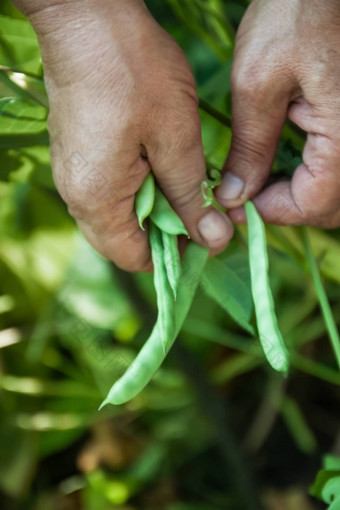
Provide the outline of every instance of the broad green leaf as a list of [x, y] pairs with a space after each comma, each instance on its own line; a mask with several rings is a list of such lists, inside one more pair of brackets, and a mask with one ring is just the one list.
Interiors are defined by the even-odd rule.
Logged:
[[[334, 479], [336, 480], [340, 493], [340, 470], [334, 470], [322, 469], [317, 473], [316, 479], [312, 488], [311, 487], [311, 492], [315, 497], [324, 500], [324, 491], [328, 482]], [[331, 501], [325, 501], [329, 503]]]
[[1, 65], [9, 67], [19, 71], [32, 73], [40, 76], [42, 70], [40, 53], [35, 33], [30, 23], [25, 19], [17, 19], [4, 15], [0, 15], [0, 61]]
[[115, 329], [122, 320], [132, 316], [133, 312], [132, 308], [127, 298], [117, 282], [108, 262], [95, 252], [93, 248], [80, 236], [77, 238], [76, 250], [64, 284], [59, 295], [59, 301], [76, 316], [85, 320], [90, 324], [101, 329]]
[[339, 495], [335, 498], [333, 498], [328, 510], [340, 510], [340, 495]]
[[323, 457], [323, 464], [325, 469], [328, 470], [336, 470], [340, 471], [340, 457], [338, 454], [337, 456], [335, 455], [328, 454]]
[[[340, 244], [336, 236], [337, 231], [325, 231], [320, 229], [309, 227], [308, 231], [310, 238], [312, 248], [316, 258], [319, 262], [319, 268], [322, 275], [336, 283], [340, 283]], [[287, 253], [292, 248], [303, 261], [305, 252], [299, 230], [295, 227], [278, 227], [272, 226], [267, 230], [268, 242], [273, 246], [282, 252]], [[279, 239], [275, 234], [278, 229], [280, 233]]]
[[38, 105], [35, 101], [27, 99], [7, 98], [2, 98], [0, 101], [0, 135], [24, 135], [40, 133], [46, 131], [46, 127], [47, 111], [45, 107]]
[[0, 159], [1, 163], [0, 168], [0, 181], [7, 181], [10, 179], [10, 175], [16, 171], [21, 165], [21, 160], [19, 154], [8, 151], [0, 151]]
[[47, 131], [37, 134], [27, 135], [23, 134], [13, 135], [0, 135], [0, 150], [13, 149], [19, 149], [23, 147], [42, 146], [47, 146], [49, 142]]
[[[0, 80], [3, 86], [7, 87], [7, 93], [2, 95], [7, 97], [9, 90], [16, 95], [14, 96], [24, 99], [32, 99], [46, 108], [48, 108], [48, 99], [44, 81], [42, 78], [33, 75], [11, 70], [0, 65]], [[1, 95], [1, 89], [0, 91], [0, 97]]]
[[45, 108], [37, 104], [33, 101], [29, 100], [10, 98], [4, 98], [0, 100], [0, 150], [13, 149], [19, 149], [22, 147], [26, 147], [40, 145], [47, 145], [49, 140], [47, 132], [46, 119], [47, 112]]
[[[332, 478], [328, 480], [322, 490], [322, 497], [325, 502], [330, 504], [331, 503], [334, 510], [338, 510], [340, 501], [339, 502], [340, 496], [340, 475], [338, 476], [332, 477]], [[337, 505], [335, 505], [335, 501], [337, 501]]]
[[[39, 187], [55, 191], [55, 185], [53, 181], [52, 172], [50, 164], [50, 155], [48, 146], [34, 146], [4, 151], [0, 151], [0, 159], [2, 163], [0, 167], [0, 180], [18, 183], [30, 183]], [[57, 194], [55, 196], [57, 201]]]
[[1, 0], [0, 5], [0, 14], [8, 16], [12, 18], [19, 19], [25, 19], [24, 15], [19, 12], [9, 0]]
[[213, 299], [240, 325], [253, 335], [255, 331], [249, 322], [252, 310], [252, 299], [250, 289], [238, 275], [225, 264], [221, 260], [212, 258], [208, 262], [203, 273], [204, 283], [203, 287], [205, 292]]
[[[251, 285], [249, 262], [247, 253], [245, 251], [238, 249], [237, 252], [233, 253], [229, 255], [229, 251], [227, 248], [226, 256], [222, 257], [221, 259], [226, 266], [231, 270], [244, 282], [248, 289], [250, 289]], [[251, 307], [254, 305], [251, 303]]]

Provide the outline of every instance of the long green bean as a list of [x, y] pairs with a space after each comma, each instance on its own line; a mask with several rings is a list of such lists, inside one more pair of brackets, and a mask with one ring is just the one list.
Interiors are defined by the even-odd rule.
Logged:
[[266, 245], [266, 237], [264, 224], [253, 203], [249, 201], [245, 204], [248, 226], [249, 250], [249, 258], [253, 298], [260, 340], [265, 354], [269, 362], [274, 369], [278, 371], [287, 372], [289, 364], [289, 355], [278, 326], [270, 285], [268, 271], [269, 266]]
[[170, 234], [166, 232], [162, 231], [162, 237], [164, 249], [164, 259], [168, 280], [172, 289], [175, 298], [176, 300], [177, 294], [177, 290], [181, 274], [181, 264], [180, 257], [178, 249], [178, 245], [177, 236]]
[[[119, 405], [128, 401], [137, 395], [148, 383], [161, 365], [166, 355], [163, 350], [160, 339], [159, 325], [157, 322], [149, 338], [135, 359], [123, 375], [112, 387], [103, 403], [101, 404], [100, 409], [107, 404]], [[192, 242], [187, 247], [183, 260], [182, 269], [182, 275], [178, 290], [177, 299], [175, 307], [176, 323], [175, 331], [172, 339], [168, 346], [168, 351], [176, 338], [180, 330], [189, 310], [199, 283], [201, 274], [207, 261], [209, 250]]]
[[157, 293], [158, 321], [159, 332], [164, 352], [166, 352], [167, 345], [173, 336], [175, 328], [175, 302], [173, 293], [169, 282], [165, 265], [164, 255], [165, 253], [162, 238], [162, 233], [151, 220], [149, 223], [149, 236], [151, 248], [152, 258], [154, 269], [154, 285]]
[[149, 216], [153, 208], [155, 199], [155, 184], [153, 174], [150, 172], [144, 180], [142, 185], [136, 194], [135, 203], [135, 208], [136, 214], [138, 218], [140, 227], [143, 230], [145, 230], [143, 224], [144, 220]]

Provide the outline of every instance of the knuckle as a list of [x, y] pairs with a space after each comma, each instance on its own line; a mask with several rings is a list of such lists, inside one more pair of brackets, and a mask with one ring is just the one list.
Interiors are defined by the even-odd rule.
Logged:
[[173, 152], [174, 156], [178, 155], [191, 148], [196, 146], [200, 140], [200, 132], [194, 124], [185, 116], [180, 116], [180, 117], [172, 119], [171, 120], [168, 127], [165, 130], [168, 134], [169, 145], [171, 145], [171, 150], [175, 152]]
[[198, 113], [197, 104], [185, 105], [175, 102], [169, 106], [157, 112], [157, 119], [151, 119], [149, 133], [149, 141], [155, 152], [172, 160], [176, 160], [189, 150], [202, 145], [200, 120]]
[[231, 75], [231, 89], [235, 92], [240, 96], [249, 98], [253, 96], [257, 97], [257, 93], [263, 86], [265, 80], [264, 79], [263, 73], [258, 64], [254, 63], [250, 65], [236, 66], [233, 67]]
[[[267, 146], [265, 142], [261, 140], [262, 136], [261, 137], [262, 133], [258, 133], [257, 136], [254, 136], [254, 129], [256, 128], [249, 125], [247, 127], [243, 127], [241, 136], [235, 133], [232, 138], [232, 150], [234, 154], [238, 157], [242, 156], [242, 162], [246, 163], [250, 166], [259, 163], [261, 164], [266, 157]], [[254, 168], [253, 172], [253, 179], [260, 178], [256, 168]]]
[[176, 195], [173, 196], [172, 202], [174, 209], [176, 210], [187, 209], [185, 208], [191, 209], [196, 206], [198, 207], [202, 206], [203, 200], [201, 193], [198, 186], [193, 189], [191, 181], [190, 186], [185, 186], [185, 182], [181, 182], [181, 187], [176, 190]]
[[247, 63], [240, 65], [234, 65], [231, 74], [231, 89], [233, 94], [237, 96], [239, 100], [247, 101], [259, 110], [269, 109], [275, 106], [275, 102], [282, 92], [283, 82], [285, 87], [287, 78], [282, 73], [280, 68], [273, 66], [272, 61], [268, 62], [268, 58], [261, 59], [257, 56], [252, 59], [249, 55]]

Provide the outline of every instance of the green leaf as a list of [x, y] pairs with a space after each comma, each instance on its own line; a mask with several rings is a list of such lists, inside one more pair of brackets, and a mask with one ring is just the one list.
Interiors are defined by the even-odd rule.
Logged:
[[[0, 158], [2, 164], [0, 168], [0, 180], [8, 182], [23, 183], [30, 183], [37, 187], [55, 191], [55, 186], [52, 175], [49, 150], [49, 146], [35, 146], [4, 151], [0, 151]], [[55, 195], [57, 202], [58, 200], [57, 195]], [[53, 197], [51, 193], [50, 199]]]
[[[340, 492], [340, 473], [339, 476], [333, 477], [327, 481], [322, 490], [322, 497], [325, 502], [330, 504], [336, 500], [339, 500], [337, 501], [339, 504]], [[334, 509], [335, 510], [335, 507], [333, 507]]]
[[47, 111], [45, 107], [37, 105], [35, 101], [27, 99], [20, 99], [8, 97], [0, 99], [0, 134], [22, 134], [37, 133], [46, 130]]
[[19, 149], [23, 147], [42, 146], [47, 146], [49, 142], [48, 132], [46, 131], [39, 134], [25, 135], [0, 135], [0, 150], [13, 149]]
[[252, 299], [250, 289], [238, 275], [219, 259], [213, 258], [207, 262], [203, 275], [204, 279], [204, 291], [213, 299], [240, 325], [250, 333], [254, 335], [254, 330], [249, 321], [252, 311]]
[[328, 510], [340, 510], [340, 495], [333, 500], [332, 501], [331, 505], [330, 505]]
[[[221, 259], [226, 266], [231, 270], [244, 282], [248, 289], [252, 288], [251, 287], [251, 281], [249, 264], [248, 257], [246, 252], [241, 250], [239, 246], [235, 253], [229, 254], [230, 250], [229, 245], [227, 251], [227, 256], [221, 257]], [[253, 301], [250, 306], [253, 307]]]
[[46, 108], [48, 108], [48, 99], [44, 81], [42, 78], [9, 69], [0, 65], [0, 79], [4, 85], [8, 87], [8, 89], [15, 93], [15, 96], [24, 99], [32, 99]]
[[320, 470], [317, 475], [315, 482], [311, 489], [311, 494], [319, 499], [323, 500], [327, 503], [331, 503], [331, 497], [340, 494], [340, 470]]
[[339, 470], [340, 472], [340, 456], [332, 455], [325, 455], [323, 458], [323, 464], [325, 469], [330, 470]]
[[19, 71], [32, 73], [37, 75], [41, 74], [42, 68], [39, 48], [36, 35], [30, 23], [25, 19], [17, 19], [4, 15], [0, 15], [0, 61], [3, 66], [7, 66], [15, 69]]
[[118, 284], [114, 279], [114, 275], [110, 268], [109, 263], [97, 254], [94, 250], [80, 235], [77, 240], [76, 249], [65, 283], [59, 294], [59, 299], [61, 306], [65, 306], [71, 313], [90, 324], [101, 329], [114, 329], [122, 320], [132, 316], [132, 308], [124, 293]]
[[0, 149], [17, 149], [23, 147], [48, 144], [48, 136], [46, 124], [46, 118], [47, 112], [45, 108], [37, 104], [33, 101], [29, 100], [10, 98], [4, 98], [0, 100]]

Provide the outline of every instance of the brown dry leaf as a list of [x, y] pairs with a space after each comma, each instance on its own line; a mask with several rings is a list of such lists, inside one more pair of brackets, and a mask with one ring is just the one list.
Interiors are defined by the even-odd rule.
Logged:
[[273, 489], [267, 489], [263, 494], [263, 499], [265, 503], [268, 510], [315, 510], [318, 508], [312, 504], [306, 494], [306, 489], [301, 487], [297, 487], [283, 492]]
[[135, 434], [130, 434], [126, 426], [123, 431], [121, 426], [118, 427], [114, 421], [108, 420], [97, 422], [92, 428], [92, 437], [89, 441], [83, 448], [78, 456], [77, 465], [80, 471], [85, 472], [90, 472], [103, 465], [113, 469], [121, 469], [130, 464], [140, 453], [142, 446]]

